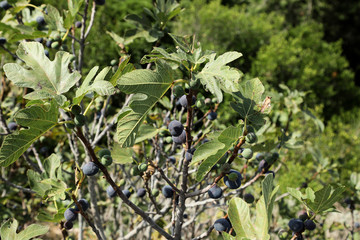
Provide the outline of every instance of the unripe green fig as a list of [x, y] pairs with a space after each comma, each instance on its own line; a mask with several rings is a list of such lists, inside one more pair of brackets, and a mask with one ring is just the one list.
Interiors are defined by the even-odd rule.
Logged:
[[73, 105], [71, 109], [71, 111], [74, 115], [78, 115], [81, 114], [82, 110], [82, 108], [78, 105]]
[[253, 132], [249, 132], [246, 136], [245, 139], [247, 140], [245, 141], [251, 144], [256, 142], [257, 141], [257, 137], [255, 133]]
[[249, 148], [245, 148], [242, 153], [241, 153], [244, 158], [247, 159], [251, 159], [253, 155], [253, 151]]
[[221, 167], [221, 171], [225, 173], [229, 173], [231, 169], [231, 167], [229, 163], [224, 163]]
[[199, 99], [196, 103], [196, 107], [199, 108], [203, 107], [205, 104], [204, 100], [203, 99]]
[[165, 142], [168, 143], [172, 143], [173, 141], [171, 136], [169, 136], [165, 138]]
[[140, 172], [145, 172], [147, 170], [148, 166], [146, 163], [140, 163], [142, 164], [138, 165], [138, 168]]
[[157, 197], [159, 194], [159, 190], [157, 189], [153, 189], [151, 193], [154, 197]]
[[238, 174], [234, 172], [233, 172], [229, 174], [228, 177], [229, 180], [234, 182], [235, 181], [237, 180], [238, 176]]
[[102, 149], [97, 152], [97, 153], [99, 157], [100, 158], [101, 158], [107, 155], [111, 156], [111, 154], [110, 150], [106, 149]]
[[74, 122], [77, 127], [79, 127], [84, 126], [86, 121], [86, 117], [84, 115], [80, 114], [78, 115], [76, 115], [74, 119]]
[[59, 34], [57, 34], [54, 38], [55, 41], [57, 41], [61, 40], [61, 35]]
[[119, 186], [124, 186], [126, 182], [125, 179], [121, 179], [119, 182]]
[[185, 93], [185, 92], [182, 86], [180, 85], [176, 85], [175, 87], [174, 85], [173, 91], [173, 95], [177, 98], [178, 98], [184, 95]]
[[60, 45], [59, 46], [59, 42], [54, 42], [51, 44], [51, 48], [58, 49]]
[[113, 160], [111, 156], [110, 155], [106, 155], [101, 158], [101, 162], [104, 166], [108, 166], [112, 164]]
[[112, 65], [110, 66], [115, 66], [117, 64], [117, 60], [116, 59], [112, 59], [114, 60], [111, 60], [110, 64]]

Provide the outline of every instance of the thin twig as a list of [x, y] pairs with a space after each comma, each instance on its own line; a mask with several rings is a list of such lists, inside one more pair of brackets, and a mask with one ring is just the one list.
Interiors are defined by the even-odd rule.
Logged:
[[12, 187], [20, 190], [27, 193], [37, 193], [32, 190], [28, 188], [25, 188], [21, 186], [17, 185], [13, 183], [7, 179], [4, 178], [0, 176], [0, 179], [10, 186]]
[[212, 226], [210, 226], [208, 230], [197, 237], [196, 237], [191, 240], [200, 240], [205, 238], [208, 237], [214, 228], [213, 224]]
[[93, 25], [96, 11], [96, 3], [97, 2], [93, 1], [92, 11], [91, 14], [88, 28], [87, 29], [84, 38], [85, 36], [85, 40], [87, 38]]

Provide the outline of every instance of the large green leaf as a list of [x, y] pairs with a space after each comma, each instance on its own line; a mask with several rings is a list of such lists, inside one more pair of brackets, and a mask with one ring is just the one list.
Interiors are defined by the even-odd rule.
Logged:
[[81, 76], [77, 71], [70, 73], [68, 67], [71, 55], [69, 53], [61, 51], [57, 52], [54, 60], [52, 61], [45, 56], [43, 44], [35, 42], [22, 42], [16, 52], [19, 58], [23, 60], [28, 68], [25, 68], [18, 64], [14, 63], [9, 63], [4, 65], [4, 70], [8, 78], [16, 85], [20, 87], [25, 87], [33, 89], [34, 91], [24, 96], [24, 98], [32, 100], [40, 99], [55, 98], [59, 105], [62, 105], [67, 99], [61, 94], [68, 92], [71, 87], [79, 80]]
[[114, 144], [111, 153], [111, 155], [115, 163], [120, 164], [124, 164], [133, 162], [132, 155], [133, 155], [133, 151], [132, 148], [122, 148], [119, 144], [115, 143]]
[[237, 238], [240, 239], [244, 237], [252, 239], [256, 239], [255, 233], [255, 229], [251, 221], [250, 216], [250, 211], [248, 205], [245, 201], [240, 198], [236, 197], [235, 197], [230, 200], [229, 205], [228, 214], [233, 227], [236, 233]]
[[235, 197], [230, 200], [228, 213], [231, 222], [234, 228], [237, 235], [237, 239], [247, 238], [257, 240], [257, 239], [266, 240], [270, 239], [269, 228], [271, 223], [271, 219], [274, 201], [275, 201], [275, 195], [278, 190], [278, 186], [273, 189], [273, 178], [272, 174], [268, 174], [265, 178], [262, 183], [262, 192], [263, 194], [258, 201], [256, 205], [256, 217], [254, 225], [251, 221], [250, 216], [250, 211], [247, 203], [243, 200], [239, 198]]
[[338, 201], [339, 199], [343, 197], [342, 193], [345, 191], [345, 187], [341, 186], [336, 186], [334, 187], [330, 185], [326, 185], [321, 189], [320, 190], [315, 192], [315, 197], [312, 202], [312, 199], [307, 199], [305, 200], [306, 204], [310, 209], [312, 211], [316, 214], [318, 214], [322, 212], [324, 212], [332, 208], [334, 203]]
[[223, 101], [223, 96], [222, 91], [229, 93], [235, 92], [239, 90], [238, 86], [240, 78], [243, 74], [238, 70], [225, 65], [243, 56], [238, 52], [232, 51], [234, 52], [227, 52], [215, 59], [216, 53], [212, 54], [209, 61], [200, 72], [195, 75], [196, 78], [200, 79], [201, 83], [206, 87], [206, 89], [216, 96], [219, 102]]
[[[197, 153], [198, 150], [195, 151], [194, 156], [194, 161], [198, 161], [205, 157], [205, 160], [201, 164], [196, 174], [196, 180], [200, 182], [203, 178], [211, 169], [224, 155], [233, 144], [235, 144], [241, 135], [242, 129], [241, 127], [235, 127], [231, 126], [223, 131], [216, 139], [199, 147], [199, 153]], [[209, 152], [209, 154], [206, 154], [207, 149]]]
[[345, 190], [345, 186], [333, 185], [326, 185], [321, 189], [315, 192], [314, 190], [308, 187], [305, 191], [305, 194], [302, 194], [299, 190], [292, 188], [287, 188], [288, 192], [294, 197], [305, 205], [310, 210], [316, 214], [321, 214], [319, 213], [325, 212], [332, 209], [334, 203], [344, 196], [341, 195]]
[[16, 219], [10, 219], [3, 223], [1, 227], [0, 232], [1, 239], [8, 240], [28, 240], [33, 238], [44, 234], [48, 232], [49, 228], [48, 226], [45, 226], [37, 224], [33, 224], [29, 226], [25, 229], [19, 233], [17, 233], [18, 225], [18, 223]]
[[64, 213], [66, 209], [67, 208], [61, 208], [60, 210], [56, 209], [56, 212], [51, 212], [46, 209], [47, 210], [41, 209], [40, 208], [38, 215], [37, 214], [37, 218], [39, 221], [48, 222], [52, 222], [56, 223], [62, 221], [64, 217]]
[[41, 136], [45, 133], [52, 128], [57, 125], [58, 115], [58, 107], [56, 103], [52, 101], [50, 106], [32, 106], [28, 108], [21, 110], [15, 115], [15, 119], [18, 124], [24, 127], [27, 127], [27, 129], [21, 129], [19, 132], [6, 136], [2, 145], [0, 149], [0, 166], [8, 166], [17, 160], [31, 145], [35, 141]]
[[173, 81], [172, 70], [166, 63], [158, 62], [156, 71], [146, 70], [136, 70], [123, 75], [117, 82], [119, 89], [128, 94], [132, 93], [134, 94], [129, 105], [132, 111], [119, 120], [117, 125], [116, 140], [120, 143], [121, 147], [131, 147], [135, 142], [139, 128], [147, 114], [152, 108], [168, 90], [170, 88]]
[[264, 196], [261, 196], [256, 205], [256, 220], [254, 225], [256, 236], [257, 236], [256, 239], [266, 240], [270, 239], [270, 236], [268, 232], [269, 230], [268, 216], [264, 198]]
[[236, 101], [234, 104], [234, 102], [230, 103], [234, 110], [238, 112], [243, 120], [247, 122], [253, 123], [255, 125], [263, 125], [265, 121], [264, 118], [265, 115], [260, 111], [262, 102], [262, 96], [264, 92], [264, 87], [259, 79], [255, 78], [256, 79], [249, 80], [244, 83], [240, 84], [240, 91], [232, 93]]
[[79, 89], [77, 89], [75, 99], [74, 97], [73, 103], [75, 104], [79, 104], [85, 95], [90, 92], [95, 92], [99, 95], [102, 96], [107, 95], [111, 95], [115, 93], [115, 89], [113, 85], [108, 81], [104, 80], [110, 69], [110, 67], [107, 67], [102, 70], [95, 78], [95, 76], [99, 68], [98, 66], [94, 66], [90, 71], [87, 76], [84, 80]]

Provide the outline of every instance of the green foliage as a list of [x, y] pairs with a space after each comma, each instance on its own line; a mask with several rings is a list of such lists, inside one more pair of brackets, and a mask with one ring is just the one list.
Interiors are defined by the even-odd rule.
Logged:
[[251, 219], [249, 205], [245, 201], [240, 198], [235, 197], [230, 200], [229, 204], [229, 208], [228, 212], [230, 220], [233, 226], [236, 233], [237, 238], [242, 239], [242, 238], [257, 239], [270, 239], [270, 235], [268, 233], [271, 221], [273, 205], [275, 200], [275, 195], [279, 187], [273, 188], [273, 178], [271, 174], [268, 174], [262, 183], [262, 187], [263, 195], [257, 203], [256, 206], [256, 219], [254, 223]]
[[27, 174], [31, 189], [35, 191], [38, 195], [47, 200], [57, 200], [59, 199], [64, 200], [66, 196], [65, 192], [67, 189], [67, 185], [62, 179], [62, 175], [61, 162], [58, 156], [53, 153], [50, 157], [45, 160], [44, 165], [45, 171], [41, 174], [32, 170], [27, 170]]
[[171, 85], [174, 80], [169, 66], [160, 62], [157, 65], [157, 71], [155, 72], [148, 70], [136, 70], [122, 76], [117, 83], [120, 90], [126, 93], [136, 93], [133, 97], [129, 106], [132, 110], [128, 112], [118, 121], [116, 138], [122, 147], [131, 147], [135, 142], [137, 132], [146, 115], [167, 91], [171, 86]]
[[189, 35], [196, 34], [197, 39], [201, 42], [204, 49], [211, 49], [221, 53], [231, 50], [238, 50], [245, 56], [241, 62], [242, 70], [247, 71], [249, 70], [251, 62], [250, 60], [255, 57], [258, 50], [263, 44], [267, 44], [271, 36], [279, 32], [284, 21], [284, 17], [280, 14], [261, 12], [257, 11], [258, 5], [254, 4], [248, 7], [237, 5], [230, 8], [221, 4], [221, 0], [213, 1], [198, 0], [194, 1], [184, 1], [183, 3], [186, 9], [181, 15], [175, 26], [175, 32], [180, 35], [189, 34]]
[[25, 42], [20, 44], [17, 53], [18, 57], [24, 61], [31, 70], [26, 69], [15, 63], [9, 63], [4, 65], [4, 70], [8, 78], [16, 85], [20, 87], [27, 87], [35, 90], [23, 97], [27, 99], [34, 100], [54, 98], [61, 107], [67, 99], [63, 94], [69, 91], [69, 90], [81, 77], [78, 72], [69, 73], [68, 68], [70, 61], [70, 54], [62, 51], [57, 52], [55, 58], [52, 62], [45, 56], [43, 47], [40, 43], [30, 42]]
[[1, 225], [0, 234], [0, 235], [2, 239], [23, 240], [28, 240], [33, 238], [44, 234], [48, 232], [49, 228], [48, 226], [45, 226], [37, 224], [32, 224], [25, 229], [19, 233], [17, 233], [18, 227], [18, 221], [15, 219], [9, 219]]
[[22, 129], [17, 133], [12, 134], [5, 137], [4, 141], [0, 149], [0, 165], [4, 167], [8, 166], [17, 160], [38, 138], [54, 127], [58, 124], [58, 106], [53, 100], [50, 105], [34, 106], [24, 109], [20, 111], [15, 115], [15, 119], [18, 124], [29, 128], [27, 129]]
[[240, 89], [238, 92], [234, 92], [233, 95], [236, 101], [236, 102], [231, 103], [232, 108], [239, 113], [241, 118], [247, 123], [253, 124], [257, 126], [260, 126], [265, 123], [263, 111], [267, 109], [261, 109], [262, 105], [260, 105], [262, 101], [262, 96], [264, 92], [264, 87], [259, 79], [253, 79], [240, 83]]
[[211, 141], [200, 146], [195, 152], [192, 161], [192, 165], [200, 161], [204, 160], [200, 165], [196, 175], [196, 180], [200, 182], [203, 178], [211, 169], [224, 155], [230, 147], [234, 145], [241, 135], [241, 126], [235, 127], [230, 127], [224, 130], [218, 137]]
[[321, 214], [328, 211], [333, 210], [333, 204], [343, 197], [342, 194], [346, 188], [342, 186], [334, 186], [328, 185], [315, 192], [312, 188], [306, 188], [304, 195], [298, 190], [292, 188], [288, 188], [289, 193], [298, 200], [302, 202], [306, 207], [316, 215]]
[[96, 92], [99, 96], [111, 95], [115, 93], [115, 89], [112, 84], [108, 81], [105, 80], [105, 78], [108, 73], [110, 69], [109, 67], [103, 69], [100, 73], [96, 75], [97, 71], [98, 71], [99, 67], [94, 67], [88, 74], [87, 76], [82, 83], [80, 87], [76, 92], [76, 96], [74, 100], [74, 104], [80, 103], [84, 96], [90, 92]]
[[[321, 26], [311, 21], [293, 26], [284, 21], [286, 14], [282, 12], [273, 13], [264, 0], [245, 3], [230, 8], [222, 5], [220, 1], [185, 1], [191, 11], [178, 16], [182, 9], [174, 0], [158, 0], [152, 8], [149, 0], [142, 15], [140, 9], [145, 1], [124, 0], [121, 5], [111, 0], [101, 7], [91, 8], [88, 0], [52, 1], [56, 8], [49, 5], [27, 6], [27, 1], [18, 1], [14, 9], [1, 12], [0, 34], [10, 40], [0, 48], [3, 55], [4, 73], [0, 91], [0, 156], [2, 191], [0, 211], [3, 219], [16, 217], [23, 225], [35, 220], [60, 225], [65, 210], [74, 205], [71, 199], [81, 197], [91, 200], [94, 216], [89, 218], [103, 238], [133, 238], [133, 232], [122, 226], [141, 227], [140, 218], [156, 230], [136, 232], [138, 238], [171, 239], [170, 232], [183, 238], [205, 233], [214, 217], [226, 218], [223, 212], [227, 210], [236, 238], [222, 232], [223, 239], [290, 239], [291, 232], [276, 237], [275, 229], [286, 227], [287, 220], [295, 217], [302, 206], [286, 194], [280, 195], [275, 202], [275, 194], [286, 189], [306, 207], [313, 221], [322, 222], [324, 213], [335, 210], [332, 205], [343, 195], [345, 187], [331, 184], [337, 182], [344, 183], [352, 201], [359, 200], [358, 147], [358, 118], [349, 111], [324, 123], [322, 111], [332, 116], [336, 105], [330, 101], [347, 94], [347, 101], [356, 95], [357, 89], [349, 83], [353, 76], [341, 54], [340, 42], [325, 43]], [[182, 145], [174, 143], [166, 126], [173, 120], [178, 120], [184, 128]], [[105, 189], [110, 189], [115, 195], [114, 182], [125, 195], [140, 189], [152, 192], [140, 199], [130, 195], [107, 199]], [[220, 202], [210, 202], [206, 193], [212, 184], [223, 192]], [[89, 161], [101, 174], [86, 178], [81, 170]], [[43, 45], [50, 45], [51, 41], [61, 49], [68, 49], [71, 54], [51, 48], [49, 56], [56, 56], [52, 62], [46, 57]], [[198, 99], [185, 109], [179, 99], [183, 94]], [[165, 184], [175, 198], [166, 202], [159, 191]], [[328, 238], [325, 233], [327, 229], [317, 228], [309, 237]], [[247, 204], [237, 196], [244, 197], [244, 193], [253, 195], [257, 204]], [[265, 172], [259, 171], [259, 158], [252, 155], [261, 154], [266, 161]], [[175, 27], [179, 33], [186, 29], [191, 36], [169, 33]], [[40, 16], [45, 16], [47, 25], [39, 25], [35, 20]], [[17, 129], [8, 130], [7, 123], [17, 121]], [[85, 21], [82, 28], [72, 28], [78, 20]], [[90, 228], [82, 228], [78, 229], [91, 238]], [[98, 217], [108, 212], [106, 225]], [[1, 236], [6, 235], [12, 228], [1, 228]], [[229, 180], [238, 180], [236, 188], [228, 185]], [[318, 102], [322, 94], [327, 94], [325, 103]], [[45, 38], [37, 43], [30, 41], [39, 36]], [[10, 59], [18, 46], [17, 60]], [[238, 67], [247, 72], [251, 68], [251, 73], [244, 76]], [[169, 221], [175, 222], [175, 229], [169, 229]], [[194, 231], [187, 231], [194, 223], [198, 226]], [[276, 189], [271, 171], [276, 172]], [[133, 11], [123, 8], [137, 4]], [[219, 204], [226, 204], [220, 208], [208, 208]], [[260, 73], [265, 85], [256, 76]], [[118, 20], [129, 13], [123, 22]], [[207, 238], [216, 238], [212, 232]], [[345, 87], [335, 80], [344, 81]], [[223, 187], [222, 177], [228, 188]], [[350, 203], [351, 210], [357, 205]], [[255, 182], [263, 180], [261, 186]], [[175, 25], [169, 21], [178, 20]], [[176, 208], [176, 215], [170, 214]]]
[[306, 103], [312, 106], [321, 101], [326, 109], [325, 116], [329, 117], [330, 114], [338, 112], [339, 106], [346, 106], [348, 101], [353, 101], [360, 92], [354, 85], [353, 79], [354, 75], [348, 68], [348, 63], [344, 57], [341, 57], [341, 42], [327, 43], [322, 40], [323, 36], [322, 26], [316, 23], [303, 24], [288, 31], [272, 36], [269, 44], [261, 47], [256, 58], [252, 64], [251, 73], [258, 75], [262, 80], [275, 87], [284, 82], [291, 89], [297, 89], [303, 91], [312, 91], [307, 94]]
[[225, 65], [231, 62], [242, 56], [242, 54], [237, 52], [227, 52], [220, 56], [215, 59], [216, 54], [209, 55], [209, 60], [200, 72], [195, 75], [195, 77], [200, 79], [201, 83], [206, 87], [206, 89], [216, 96], [219, 102], [222, 102], [223, 96], [221, 90], [227, 93], [231, 93], [238, 90], [238, 82], [241, 76], [241, 72], [235, 69], [233, 69]]

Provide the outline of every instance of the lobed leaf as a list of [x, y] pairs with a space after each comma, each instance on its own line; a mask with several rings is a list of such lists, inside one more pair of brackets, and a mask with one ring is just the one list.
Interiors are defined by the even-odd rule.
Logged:
[[6, 136], [0, 149], [0, 166], [7, 167], [18, 159], [31, 145], [34, 142], [41, 136], [52, 128], [57, 125], [58, 115], [58, 106], [53, 100], [49, 106], [32, 106], [28, 108], [21, 110], [15, 115], [15, 119], [18, 124], [24, 127], [27, 127], [27, 129], [22, 129], [18, 132]]
[[240, 91], [232, 93], [234, 98], [235, 98], [236, 102], [232, 102], [231, 105], [234, 110], [239, 113], [241, 118], [246, 122], [249, 122], [255, 125], [262, 125], [265, 123], [264, 114], [260, 110], [259, 106], [262, 100], [262, 96], [264, 92], [264, 87], [258, 78], [249, 80], [239, 85]]
[[104, 80], [106, 76], [110, 69], [110, 67], [108, 67], [104, 68], [96, 77], [96, 74], [99, 68], [98, 66], [94, 66], [90, 71], [87, 76], [84, 80], [80, 87], [76, 92], [75, 98], [73, 99], [73, 103], [75, 104], [79, 104], [85, 95], [90, 92], [96, 92], [99, 96], [111, 95], [115, 93], [115, 89], [113, 85], [111, 82]]
[[315, 196], [314, 200], [310, 199], [306, 199], [305, 202], [306, 204], [310, 209], [312, 211], [316, 214], [318, 214], [322, 212], [324, 212], [332, 208], [334, 203], [338, 201], [339, 199], [343, 197], [342, 193], [346, 190], [344, 186], [336, 186], [334, 189], [332, 185], [327, 185], [320, 189], [321, 190], [315, 192]]
[[25, 87], [33, 89], [34, 91], [24, 96], [24, 98], [32, 100], [54, 98], [61, 106], [67, 99], [61, 94], [68, 92], [73, 85], [82, 77], [77, 71], [70, 73], [68, 67], [71, 55], [69, 53], [61, 51], [57, 52], [54, 60], [52, 61], [45, 56], [43, 44], [35, 42], [21, 42], [16, 53], [18, 57], [23, 60], [28, 68], [25, 68], [16, 63], [9, 63], [4, 65], [4, 70], [9, 80], [10, 80], [16, 85], [20, 87]]
[[235, 92], [239, 90], [238, 86], [240, 77], [242, 76], [242, 73], [238, 70], [234, 68], [231, 68], [225, 65], [237, 59], [243, 55], [238, 52], [233, 51], [231, 52], [227, 52], [215, 59], [216, 53], [211, 54], [209, 58], [209, 62], [205, 65], [201, 72], [195, 74], [195, 77], [199, 79], [206, 89], [216, 96], [219, 102], [222, 102], [223, 98], [222, 91], [229, 93]]
[[45, 226], [37, 224], [33, 224], [29, 226], [19, 233], [17, 234], [16, 232], [18, 228], [18, 221], [15, 219], [10, 219], [5, 222], [2, 225], [0, 229], [0, 233], [1, 239], [16, 240], [28, 240], [33, 238], [44, 234], [48, 232], [49, 228], [48, 226]]

